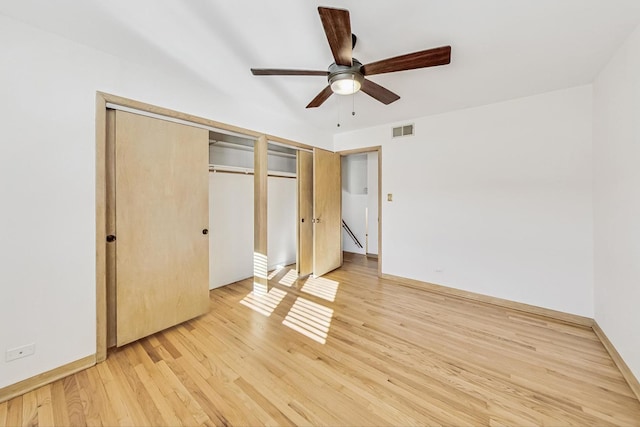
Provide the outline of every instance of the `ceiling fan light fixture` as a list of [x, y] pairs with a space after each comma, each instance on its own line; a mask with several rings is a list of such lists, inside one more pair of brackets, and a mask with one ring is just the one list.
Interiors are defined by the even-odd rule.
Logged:
[[331, 86], [331, 90], [335, 93], [341, 95], [350, 95], [358, 92], [361, 88], [364, 77], [360, 74], [354, 73], [344, 73], [331, 76], [329, 82]]

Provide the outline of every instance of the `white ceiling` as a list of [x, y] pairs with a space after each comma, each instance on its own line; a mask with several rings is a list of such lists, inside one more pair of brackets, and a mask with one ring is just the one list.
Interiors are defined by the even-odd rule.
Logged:
[[[108, 0], [1, 0], [0, 13], [123, 58], [184, 73], [185, 77], [197, 79], [211, 89], [211, 96], [220, 93], [231, 94], [240, 100], [292, 116], [312, 126], [334, 133], [388, 123], [590, 83], [620, 44], [640, 21], [640, 0], [353, 0], [340, 1], [260, 0]], [[333, 60], [316, 9], [318, 5], [346, 8], [351, 12], [352, 31], [359, 37], [353, 56], [366, 63], [406, 53], [444, 45], [452, 45], [452, 63], [446, 66], [374, 76], [370, 79], [402, 96], [399, 101], [386, 106], [362, 93], [346, 97], [334, 95], [318, 109], [305, 109], [306, 104], [327, 84], [324, 77], [251, 76], [250, 68], [293, 68], [325, 70]], [[356, 116], [350, 115], [354, 103]]]

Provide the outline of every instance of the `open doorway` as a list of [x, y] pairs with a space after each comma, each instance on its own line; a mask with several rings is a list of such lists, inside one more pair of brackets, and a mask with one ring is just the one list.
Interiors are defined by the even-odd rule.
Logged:
[[[381, 177], [381, 151], [379, 147], [374, 147], [366, 149], [341, 153], [342, 157], [342, 244], [344, 252], [364, 255], [370, 258], [381, 258], [381, 241], [380, 237], [381, 227], [381, 191], [380, 187]], [[380, 274], [380, 262], [377, 270]]]

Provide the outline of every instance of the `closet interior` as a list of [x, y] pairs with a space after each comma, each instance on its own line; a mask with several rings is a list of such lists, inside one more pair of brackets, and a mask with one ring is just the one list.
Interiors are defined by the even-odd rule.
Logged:
[[[210, 264], [209, 285], [211, 289], [226, 285], [252, 276], [254, 271], [254, 179], [253, 175], [254, 159], [254, 139], [246, 136], [214, 131], [209, 131], [209, 219], [210, 229], [209, 250]], [[268, 270], [296, 263], [297, 184], [296, 177], [296, 150], [280, 144], [268, 142], [268, 206], [267, 210], [268, 226]]]

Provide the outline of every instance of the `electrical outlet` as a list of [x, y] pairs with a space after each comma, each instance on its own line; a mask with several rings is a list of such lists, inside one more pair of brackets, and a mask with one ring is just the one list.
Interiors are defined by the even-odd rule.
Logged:
[[6, 350], [6, 362], [12, 361], [21, 358], [33, 355], [35, 352], [35, 343], [31, 343], [23, 346], [10, 349]]

